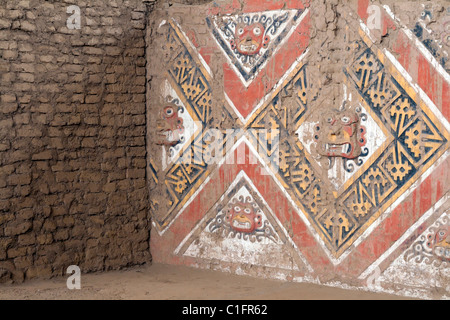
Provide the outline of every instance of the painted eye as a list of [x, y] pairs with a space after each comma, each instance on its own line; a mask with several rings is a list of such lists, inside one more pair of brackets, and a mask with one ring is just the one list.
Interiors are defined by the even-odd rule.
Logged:
[[172, 116], [174, 114], [174, 110], [171, 108], [167, 108], [165, 112], [167, 114], [165, 115], [169, 117]]
[[343, 117], [342, 116], [341, 121], [346, 124], [350, 123], [350, 118], [348, 117]]
[[235, 212], [240, 212], [241, 210], [241, 208], [236, 206], [234, 209]]
[[261, 35], [262, 32], [260, 27], [257, 27], [253, 29], [253, 33], [257, 36]]
[[244, 31], [244, 29], [243, 28], [239, 28], [238, 31], [238, 35], [243, 35]]
[[333, 118], [332, 117], [328, 117], [327, 120], [328, 123], [332, 123], [333, 122]]
[[248, 209], [246, 209], [243, 211], [247, 214], [250, 214], [251, 212], [251, 210], [247, 208]]

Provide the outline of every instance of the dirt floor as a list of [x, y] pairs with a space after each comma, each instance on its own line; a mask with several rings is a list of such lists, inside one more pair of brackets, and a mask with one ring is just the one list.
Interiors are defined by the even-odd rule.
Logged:
[[345, 290], [309, 284], [287, 283], [279, 281], [263, 280], [206, 270], [201, 270], [184, 267], [157, 264], [123, 271], [95, 274], [81, 275], [81, 290], [68, 290], [66, 286], [66, 278], [62, 278], [45, 281], [32, 281], [17, 285], [0, 285], [0, 300], [312, 300], [348, 299], [355, 300], [380, 300], [403, 299], [402, 297], [357, 291]]

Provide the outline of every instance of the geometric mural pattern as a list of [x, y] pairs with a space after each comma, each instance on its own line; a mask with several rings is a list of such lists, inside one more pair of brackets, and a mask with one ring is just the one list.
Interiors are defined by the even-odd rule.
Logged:
[[416, 240], [405, 252], [403, 256], [404, 262], [413, 262], [418, 264], [422, 263], [435, 266], [444, 269], [448, 268], [448, 264], [450, 261], [450, 217], [446, 212]]
[[[205, 214], [202, 220], [197, 226], [181, 243], [175, 251], [176, 254], [209, 260], [217, 260], [242, 264], [251, 264], [274, 268], [290, 269], [309, 268], [301, 255], [292, 243], [283, 227], [270, 208], [266, 205], [249, 178], [244, 172], [240, 172], [225, 194], [211, 210]], [[239, 212], [235, 212], [239, 208]]]
[[[206, 20], [215, 38], [239, 77], [248, 88], [248, 86], [282, 43], [286, 39], [294, 24], [300, 23], [303, 12], [303, 10], [290, 9], [292, 10], [279, 10], [260, 13], [255, 13], [233, 16], [207, 18]], [[249, 55], [245, 50], [249, 49], [254, 51], [258, 50], [258, 46], [262, 46], [257, 54]], [[262, 31], [255, 32], [245, 33], [245, 30], [250, 28], [257, 28]], [[245, 37], [251, 36], [253, 41], [246, 46]], [[257, 36], [265, 38], [260, 40]]]
[[[193, 46], [193, 37], [185, 33], [174, 19], [165, 23], [164, 67], [170, 95], [166, 100], [175, 99], [180, 107], [179, 118], [195, 123], [192, 130], [186, 130], [179, 143], [165, 149], [167, 162], [160, 164], [158, 157], [150, 155], [149, 172], [156, 192], [164, 196], [152, 201], [153, 222], [163, 241], [167, 230], [174, 224], [177, 231], [169, 232], [170, 237], [177, 237], [176, 259], [196, 259], [213, 263], [217, 260], [239, 264], [256, 264], [262, 267], [276, 267], [277, 257], [264, 258], [264, 252], [284, 252], [279, 257], [283, 268], [313, 270], [309, 264], [316, 257], [309, 255], [303, 256], [298, 245], [300, 236], [307, 238], [311, 247], [319, 245], [325, 252], [314, 265], [325, 264], [325, 255], [335, 267], [347, 259], [353, 261], [351, 255], [357, 248], [393, 210], [392, 205], [409, 196], [414, 188], [449, 152], [450, 136], [447, 123], [437, 115], [436, 107], [423, 97], [420, 87], [413, 85], [407, 74], [396, 65], [379, 46], [374, 44], [363, 24], [348, 23], [350, 31], [357, 39], [351, 46], [353, 60], [341, 70], [346, 89], [352, 93], [351, 110], [357, 119], [352, 125], [360, 147], [352, 157], [347, 155], [356, 150], [352, 144], [326, 144], [325, 151], [320, 149], [322, 124], [313, 119], [317, 101], [311, 96], [321, 90], [307, 61], [316, 53], [303, 48], [290, 52], [289, 63], [283, 64], [268, 87], [258, 91], [268, 69], [272, 69], [276, 54], [287, 54], [281, 50], [300, 42], [298, 36], [308, 34], [310, 11], [294, 0], [287, 9], [252, 7], [237, 14], [222, 12], [208, 15], [205, 19], [212, 45], [224, 58], [223, 72], [217, 79], [213, 73], [214, 55], [204, 54], [214, 49]], [[402, 259], [409, 263], [421, 259], [447, 266], [448, 262], [448, 218], [410, 246]], [[235, 147], [243, 141], [248, 148], [242, 171], [230, 173], [224, 158], [230, 155], [230, 146]], [[256, 167], [263, 167], [260, 176], [242, 172], [251, 167], [251, 153], [257, 158]], [[216, 195], [204, 206], [195, 200], [201, 193], [205, 202], [205, 192]], [[348, 110], [345, 105], [325, 107], [339, 113]], [[262, 192], [258, 188], [264, 182], [278, 187]], [[188, 228], [178, 221], [181, 214], [188, 214]], [[341, 174], [340, 180], [333, 179], [336, 167]], [[267, 196], [276, 198], [269, 209]], [[409, 229], [416, 222], [411, 219], [404, 228]], [[276, 203], [286, 204], [281, 212]], [[359, 270], [367, 268], [363, 261]], [[293, 231], [302, 229], [301, 236]], [[218, 97], [217, 87], [223, 88]], [[288, 264], [293, 256], [296, 263]], [[232, 185], [221, 185], [225, 180]]]
[[[279, 164], [272, 164], [271, 168], [275, 168], [277, 177], [308, 218], [336, 259], [382, 214], [384, 209], [397, 198], [420, 176], [424, 168], [428, 167], [448, 149], [449, 134], [424, 105], [420, 106], [416, 102], [388, 71], [377, 56], [364, 42], [360, 41], [357, 46], [356, 58], [344, 72], [349, 82], [354, 85], [368, 111], [367, 116], [375, 118], [389, 138], [376, 155], [372, 162], [366, 162], [345, 185], [343, 192], [334, 195], [333, 205], [324, 207], [322, 201], [326, 195], [325, 190], [330, 188], [323, 180], [317, 178], [320, 174], [318, 167], [313, 165], [314, 161], [299, 140], [288, 139], [289, 132], [296, 132], [304, 120], [303, 116], [308, 108], [305, 98], [309, 80], [306, 73], [307, 65], [302, 66], [266, 106], [254, 115], [248, 125], [254, 141], [269, 159], [275, 153], [279, 154]], [[296, 98], [294, 105], [282, 104], [283, 95], [287, 95], [287, 87]], [[268, 137], [258, 135], [258, 129], [264, 129], [268, 127], [279, 135]]]
[[[161, 230], [168, 226], [182, 207], [195, 192], [211, 171], [214, 163], [208, 156], [213, 148], [220, 148], [224, 146], [211, 146], [214, 140], [210, 132], [212, 116], [212, 102], [210, 80], [210, 76], [195, 54], [192, 53], [189, 44], [176, 23], [172, 21], [169, 22], [164, 54], [167, 69], [166, 74], [167, 80], [174, 89], [192, 118], [199, 128], [181, 150], [170, 149], [171, 155], [174, 160], [165, 168], [155, 159], [150, 160], [150, 172], [153, 181], [156, 185], [159, 192], [166, 195], [165, 201], [152, 202], [151, 208], [156, 226]], [[232, 117], [224, 107], [219, 114], [225, 119]], [[222, 143], [227, 144], [226, 131], [224, 130], [225, 138]], [[164, 180], [160, 181], [159, 176], [161, 172]], [[175, 158], [173, 153], [179, 153]]]

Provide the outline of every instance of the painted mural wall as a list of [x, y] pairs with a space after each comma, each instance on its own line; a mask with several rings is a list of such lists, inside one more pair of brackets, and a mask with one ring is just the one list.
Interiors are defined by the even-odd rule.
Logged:
[[212, 269], [252, 276], [385, 292], [425, 298], [450, 298], [449, 138], [450, 86], [450, 5], [445, 1], [428, 2], [288, 0], [284, 1], [230, 0], [189, 5], [160, 3], [152, 14], [148, 34], [148, 179], [153, 222], [151, 250], [154, 261]]

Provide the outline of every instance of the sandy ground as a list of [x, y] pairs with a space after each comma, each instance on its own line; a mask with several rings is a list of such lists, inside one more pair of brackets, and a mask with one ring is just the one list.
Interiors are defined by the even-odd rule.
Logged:
[[66, 278], [62, 278], [45, 281], [32, 281], [17, 285], [0, 285], [0, 300], [318, 300], [335, 300], [381, 300], [404, 299], [402, 297], [358, 291], [345, 290], [309, 284], [290, 283], [239, 276], [207, 270], [201, 270], [184, 267], [155, 264], [155, 265], [114, 272], [82, 275], [81, 280], [81, 290], [68, 290], [66, 286]]

